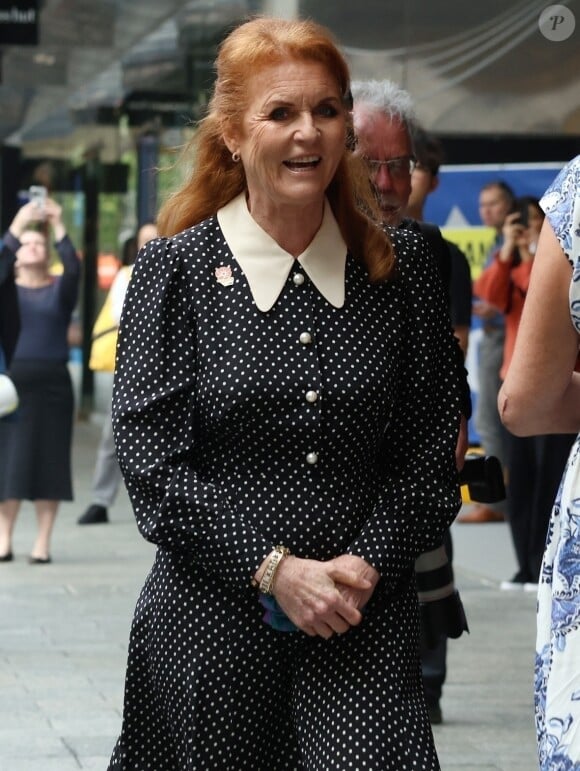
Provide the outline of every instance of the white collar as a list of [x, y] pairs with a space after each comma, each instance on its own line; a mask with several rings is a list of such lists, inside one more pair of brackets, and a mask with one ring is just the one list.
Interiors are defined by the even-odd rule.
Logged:
[[[276, 241], [261, 228], [248, 211], [244, 193], [242, 193], [217, 212], [218, 223], [231, 250], [247, 279], [256, 305], [263, 312], [270, 310], [279, 297], [294, 263], [294, 257], [280, 247]], [[320, 228], [306, 250], [296, 259], [318, 290], [330, 304], [338, 308], [344, 306], [345, 294], [345, 269], [347, 248], [329, 204], [326, 199], [323, 220]]]

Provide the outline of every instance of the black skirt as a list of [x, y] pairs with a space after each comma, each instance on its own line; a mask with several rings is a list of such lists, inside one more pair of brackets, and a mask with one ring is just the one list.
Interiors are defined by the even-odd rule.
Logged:
[[38, 360], [18, 360], [12, 362], [10, 372], [19, 396], [20, 406], [15, 414], [0, 422], [0, 500], [12, 499], [27, 500], [72, 500], [71, 455], [74, 403], [71, 379], [66, 363]]

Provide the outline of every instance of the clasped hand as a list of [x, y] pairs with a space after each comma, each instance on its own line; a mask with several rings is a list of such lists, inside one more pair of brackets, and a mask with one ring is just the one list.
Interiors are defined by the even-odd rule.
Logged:
[[321, 636], [328, 640], [334, 633], [342, 634], [362, 621], [361, 611], [369, 600], [380, 577], [374, 568], [358, 556], [345, 554], [328, 561], [320, 561], [289, 556], [283, 560], [278, 570], [273, 594], [281, 608], [296, 626], [310, 636]]

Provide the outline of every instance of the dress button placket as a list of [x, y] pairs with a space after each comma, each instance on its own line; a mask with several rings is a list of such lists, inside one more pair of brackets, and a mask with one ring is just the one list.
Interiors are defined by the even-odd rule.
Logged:
[[[312, 334], [308, 331], [303, 331], [299, 336], [299, 342], [301, 345], [306, 347], [311, 345], [313, 341]], [[314, 451], [308, 451], [305, 456], [306, 463], [310, 466], [315, 466], [319, 460], [319, 453]], [[305, 401], [311, 405], [317, 402], [319, 395], [315, 389], [309, 389], [305, 394]], [[294, 284], [298, 287], [303, 285], [305, 280], [303, 274], [297, 272], [292, 278]]]

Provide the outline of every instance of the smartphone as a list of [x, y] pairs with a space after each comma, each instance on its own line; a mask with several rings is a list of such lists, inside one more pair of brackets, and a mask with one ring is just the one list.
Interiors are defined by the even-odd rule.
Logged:
[[47, 196], [47, 191], [46, 187], [42, 186], [29, 186], [29, 200], [34, 203], [40, 210], [44, 210], [46, 202]]
[[529, 207], [528, 203], [523, 203], [519, 205], [517, 210], [519, 213], [519, 219], [517, 222], [522, 225], [526, 228], [529, 226]]

